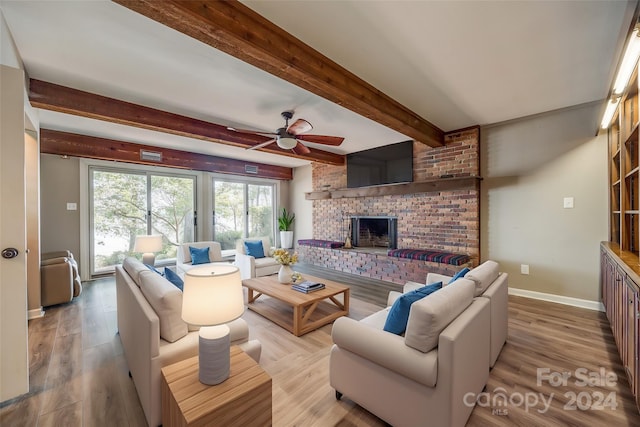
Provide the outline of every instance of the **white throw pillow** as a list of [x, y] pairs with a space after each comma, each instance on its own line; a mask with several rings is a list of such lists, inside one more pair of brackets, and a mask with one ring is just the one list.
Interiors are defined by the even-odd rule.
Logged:
[[187, 323], [183, 321], [181, 317], [182, 305], [182, 292], [174, 285], [159, 275], [151, 271], [145, 272], [140, 272], [140, 288], [143, 294], [159, 318], [160, 324], [160, 337], [169, 342], [173, 342], [185, 336], [188, 332]]
[[437, 347], [440, 333], [461, 313], [472, 303], [474, 296], [474, 284], [471, 280], [459, 279], [453, 283], [416, 302], [411, 305], [407, 327], [405, 334], [405, 344], [422, 352], [426, 353]]

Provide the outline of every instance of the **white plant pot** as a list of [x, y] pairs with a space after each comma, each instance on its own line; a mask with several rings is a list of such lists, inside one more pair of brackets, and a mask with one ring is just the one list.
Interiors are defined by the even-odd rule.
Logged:
[[281, 248], [288, 249], [293, 247], [293, 231], [280, 231]]

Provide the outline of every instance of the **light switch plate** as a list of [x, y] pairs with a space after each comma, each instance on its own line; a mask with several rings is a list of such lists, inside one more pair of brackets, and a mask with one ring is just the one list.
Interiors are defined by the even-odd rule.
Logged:
[[565, 197], [563, 201], [563, 204], [564, 208], [574, 208], [574, 198], [572, 197]]
[[67, 203], [66, 206], [67, 206], [67, 210], [74, 211], [72, 210], [77, 210], [77, 204], [75, 203]]

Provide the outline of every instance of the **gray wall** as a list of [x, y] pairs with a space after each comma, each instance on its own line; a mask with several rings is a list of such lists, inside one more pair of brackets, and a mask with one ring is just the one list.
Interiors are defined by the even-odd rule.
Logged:
[[[71, 157], [64, 159], [57, 155], [41, 154], [41, 161], [40, 183], [41, 191], [41, 252], [46, 252], [64, 250], [70, 250], [76, 258], [80, 258], [80, 186], [79, 159]], [[77, 210], [67, 210], [67, 203], [76, 203]]]
[[[483, 128], [481, 136], [481, 173], [484, 179], [481, 184], [481, 255], [483, 260], [492, 259], [500, 263], [502, 270], [509, 273], [509, 287], [593, 301], [600, 300], [599, 281], [599, 242], [607, 239], [607, 135], [594, 137], [601, 102], [577, 107]], [[563, 209], [564, 197], [574, 197], [574, 209]], [[520, 264], [529, 264], [530, 275], [521, 275]]]

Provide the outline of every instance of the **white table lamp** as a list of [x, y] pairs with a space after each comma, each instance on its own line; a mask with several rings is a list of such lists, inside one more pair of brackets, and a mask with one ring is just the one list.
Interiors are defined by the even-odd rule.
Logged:
[[143, 263], [153, 266], [155, 265], [155, 252], [158, 252], [162, 250], [162, 235], [139, 235], [135, 237], [134, 252], [143, 252]]
[[201, 326], [199, 334], [199, 379], [203, 384], [212, 385], [218, 384], [228, 379], [230, 368], [230, 330], [226, 324], [240, 317], [244, 311], [244, 299], [239, 268], [231, 265], [213, 265], [215, 266], [197, 267], [187, 270], [184, 281], [182, 309], [182, 319], [187, 323]]

